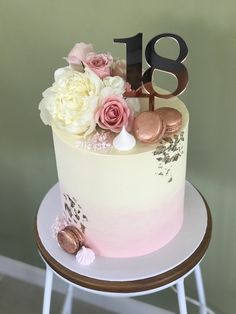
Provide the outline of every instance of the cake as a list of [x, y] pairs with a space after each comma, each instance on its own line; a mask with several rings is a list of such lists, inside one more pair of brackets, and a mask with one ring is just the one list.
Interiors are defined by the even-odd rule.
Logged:
[[[184, 104], [177, 96], [167, 99], [155, 98], [154, 110], [149, 111], [149, 97], [138, 97], [140, 92], [134, 91], [126, 80], [125, 64], [124, 60], [116, 60], [109, 54], [96, 54], [91, 44], [80, 43], [75, 45], [66, 59], [69, 65], [56, 71], [54, 84], [43, 93], [43, 98], [39, 106], [43, 123], [51, 125], [52, 129], [62, 206], [59, 210], [61, 214], [54, 226], [54, 235], [62, 240], [58, 243], [67, 251], [68, 241], [76, 244], [74, 252], [84, 264], [88, 264], [94, 260], [94, 255], [116, 258], [126, 258], [148, 254], [160, 249], [171, 241], [179, 232], [183, 222], [185, 181], [189, 114]], [[73, 228], [79, 229], [79, 239], [83, 238], [80, 245], [75, 243], [76, 233]], [[155, 87], [160, 93], [164, 91]]]

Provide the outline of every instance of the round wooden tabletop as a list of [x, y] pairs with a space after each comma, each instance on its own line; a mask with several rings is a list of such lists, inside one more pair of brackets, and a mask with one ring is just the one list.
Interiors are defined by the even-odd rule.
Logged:
[[212, 228], [212, 221], [209, 207], [206, 201], [199, 191], [186, 181], [185, 203], [184, 220], [182, 228], [175, 238], [164, 247], [157, 251], [140, 257], [128, 258], [109, 258], [97, 256], [94, 262], [88, 266], [82, 266], [77, 263], [75, 257], [65, 252], [58, 246], [57, 242], [52, 236], [52, 232], [51, 228], [56, 218], [62, 211], [60, 200], [59, 188], [58, 183], [47, 193], [40, 206], [35, 225], [35, 231], [36, 243], [39, 251], [45, 261], [52, 269], [52, 270], [65, 279], [83, 288], [99, 292], [108, 292], [116, 294], [125, 293], [135, 293], [149, 291], [168, 285], [189, 273], [202, 259], [208, 247], [210, 241]]

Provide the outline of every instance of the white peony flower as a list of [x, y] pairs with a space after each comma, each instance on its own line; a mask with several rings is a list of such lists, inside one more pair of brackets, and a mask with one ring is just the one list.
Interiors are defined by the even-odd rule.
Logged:
[[45, 124], [49, 124], [50, 125], [54, 123], [59, 127], [66, 130], [71, 133], [86, 136], [94, 131], [96, 124], [94, 120], [94, 116], [98, 103], [99, 96], [104, 85], [102, 81], [94, 72], [87, 68], [86, 67], [84, 73], [77, 72], [67, 66], [66, 68], [58, 69], [55, 73], [55, 81], [52, 86], [44, 91], [42, 100], [39, 105], [39, 108], [41, 112], [41, 118]]
[[66, 72], [70, 71], [70, 67], [68, 65], [67, 67], [59, 68], [54, 72], [54, 78], [55, 82], [59, 80], [59, 78], [65, 74]]

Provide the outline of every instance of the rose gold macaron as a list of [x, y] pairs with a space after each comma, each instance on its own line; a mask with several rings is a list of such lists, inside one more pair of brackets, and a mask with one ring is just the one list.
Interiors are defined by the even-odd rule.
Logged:
[[142, 142], [147, 143], [154, 143], [161, 139], [163, 136], [165, 132], [165, 124], [161, 118], [157, 113], [149, 111], [150, 112], [143, 112], [141, 113], [135, 118], [133, 126], [133, 133], [136, 138]]
[[162, 107], [160, 108], [155, 110], [155, 113], [159, 115], [164, 121], [166, 125], [166, 128], [165, 135], [170, 135], [176, 133], [181, 128], [182, 124], [182, 114], [177, 110], [173, 108], [167, 107]]
[[81, 248], [84, 242], [84, 236], [82, 232], [74, 226], [72, 225], [68, 226], [66, 226], [63, 230], [59, 231], [57, 237], [58, 242], [61, 248], [65, 250], [68, 253], [74, 254], [75, 253]]

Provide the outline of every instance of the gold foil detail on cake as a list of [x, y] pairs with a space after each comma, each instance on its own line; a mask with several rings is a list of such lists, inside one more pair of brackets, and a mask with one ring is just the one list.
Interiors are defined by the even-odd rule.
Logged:
[[183, 131], [179, 134], [175, 134], [171, 137], [167, 137], [161, 140], [159, 144], [153, 152], [153, 154], [158, 162], [158, 170], [156, 173], [160, 176], [162, 176], [167, 177], [168, 183], [170, 183], [174, 180], [171, 169], [173, 167], [173, 163], [177, 162], [179, 159], [183, 154], [183, 149], [184, 133]]

